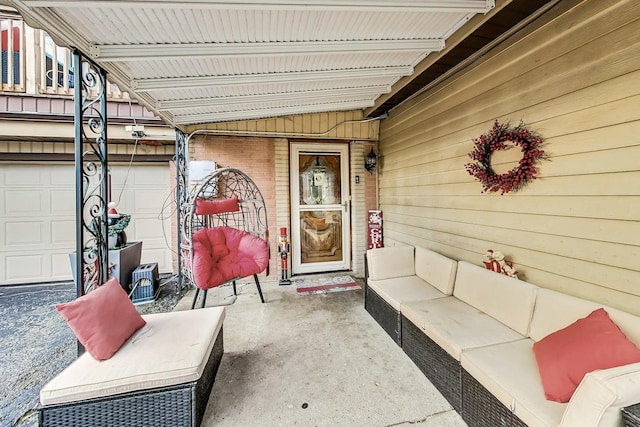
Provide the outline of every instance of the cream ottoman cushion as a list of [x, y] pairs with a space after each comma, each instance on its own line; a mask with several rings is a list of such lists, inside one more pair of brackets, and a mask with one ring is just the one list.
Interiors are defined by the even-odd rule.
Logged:
[[40, 400], [42, 406], [59, 404], [185, 383], [198, 380], [202, 374], [225, 317], [224, 307], [212, 307], [195, 310], [153, 314], [143, 316], [147, 324], [139, 330], [109, 359], [101, 362], [94, 359], [87, 353], [82, 355], [41, 389]]

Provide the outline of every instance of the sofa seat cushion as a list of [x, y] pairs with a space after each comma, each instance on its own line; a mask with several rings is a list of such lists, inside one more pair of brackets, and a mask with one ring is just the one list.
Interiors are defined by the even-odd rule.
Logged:
[[198, 380], [202, 374], [218, 334], [222, 326], [225, 314], [224, 307], [212, 307], [197, 310], [183, 311], [144, 315], [146, 325], [136, 332], [110, 359], [100, 362], [85, 353], [43, 387], [40, 393], [40, 401], [43, 406], [59, 404], [137, 391], [186, 383]]
[[401, 311], [404, 316], [422, 330], [435, 342], [457, 360], [460, 360], [461, 352], [466, 349], [519, 340], [525, 337], [484, 313], [454, 297], [446, 297], [429, 301], [407, 302], [401, 304]]
[[462, 367], [518, 417], [530, 427], [557, 427], [560, 422], [567, 404], [559, 403], [546, 400], [544, 394], [532, 348], [534, 341], [528, 338], [517, 341], [462, 351], [461, 362]]
[[414, 301], [429, 300], [446, 297], [447, 295], [427, 283], [416, 275], [408, 276], [379, 280], [369, 280], [368, 285], [373, 290], [399, 313], [402, 303]]

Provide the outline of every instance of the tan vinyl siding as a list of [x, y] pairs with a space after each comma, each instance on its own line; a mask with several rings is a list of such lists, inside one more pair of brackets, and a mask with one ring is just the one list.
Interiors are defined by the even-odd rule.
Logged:
[[[633, 1], [587, 1], [561, 2], [561, 4], [467, 68], [394, 110], [381, 125], [380, 205], [384, 213], [384, 236], [386, 246], [401, 242], [428, 247], [449, 256], [480, 265], [487, 248], [503, 251], [529, 282], [640, 313], [640, 108], [640, 3]], [[517, 193], [481, 194], [482, 186], [465, 171], [474, 138], [488, 131], [495, 119], [516, 124], [521, 120], [545, 137], [548, 160], [540, 163], [539, 178]]]
[[[278, 246], [281, 227], [286, 227], [289, 241], [291, 241], [290, 210], [289, 170], [289, 143], [287, 139], [276, 139], [274, 142], [275, 166], [275, 184], [276, 228], [270, 232], [275, 239], [275, 247], [271, 249], [272, 256], [276, 259], [276, 266], [277, 270], [276, 279], [282, 277], [282, 271]], [[288, 272], [290, 277], [291, 271]]]
[[191, 126], [187, 128], [187, 134], [197, 130], [204, 130], [217, 131], [223, 134], [242, 136], [281, 136], [298, 137], [308, 139], [332, 139], [355, 140], [378, 140], [378, 120], [363, 121], [363, 111], [357, 111], [348, 111], [295, 115], [282, 117], [232, 122], [213, 123], [204, 125]]
[[[364, 168], [365, 159], [364, 150], [364, 143], [360, 141], [353, 141], [350, 147], [350, 160], [351, 212], [351, 216], [352, 266], [352, 270], [356, 275], [361, 276], [364, 274], [364, 254], [367, 248], [367, 237], [366, 232], [367, 216], [365, 200], [365, 174], [368, 174]], [[356, 176], [360, 177], [356, 184]]]

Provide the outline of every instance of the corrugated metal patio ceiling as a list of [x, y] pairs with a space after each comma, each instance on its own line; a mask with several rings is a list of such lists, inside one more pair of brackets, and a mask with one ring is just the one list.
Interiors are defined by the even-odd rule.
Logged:
[[179, 1], [165, 0], [111, 1], [0, 0], [16, 8], [31, 24], [45, 29], [61, 44], [81, 50], [109, 72], [110, 78], [170, 123], [177, 126], [220, 121], [249, 119], [290, 114], [372, 108], [377, 97], [390, 92], [394, 83], [414, 72], [414, 67], [432, 53], [443, 49], [449, 36], [475, 15], [489, 12], [494, 6], [494, 0], [291, 0], [269, 1], [252, 0], [218, 1], [191, 0]]

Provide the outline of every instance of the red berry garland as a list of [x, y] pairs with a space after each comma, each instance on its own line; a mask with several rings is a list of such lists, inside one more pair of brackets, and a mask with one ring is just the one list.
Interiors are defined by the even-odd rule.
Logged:
[[[483, 184], [483, 192], [495, 192], [500, 191], [502, 195], [507, 192], [519, 190], [532, 180], [536, 179], [537, 170], [535, 165], [539, 160], [544, 158], [544, 151], [539, 149], [544, 141], [540, 135], [527, 129], [522, 121], [517, 127], [511, 127], [507, 124], [501, 124], [496, 120], [491, 131], [473, 140], [475, 146], [473, 151], [467, 155], [476, 162], [465, 164], [466, 171]], [[506, 149], [509, 142], [520, 147], [523, 155], [518, 166], [503, 174], [498, 174], [493, 171], [491, 164], [491, 156], [494, 151]]]

